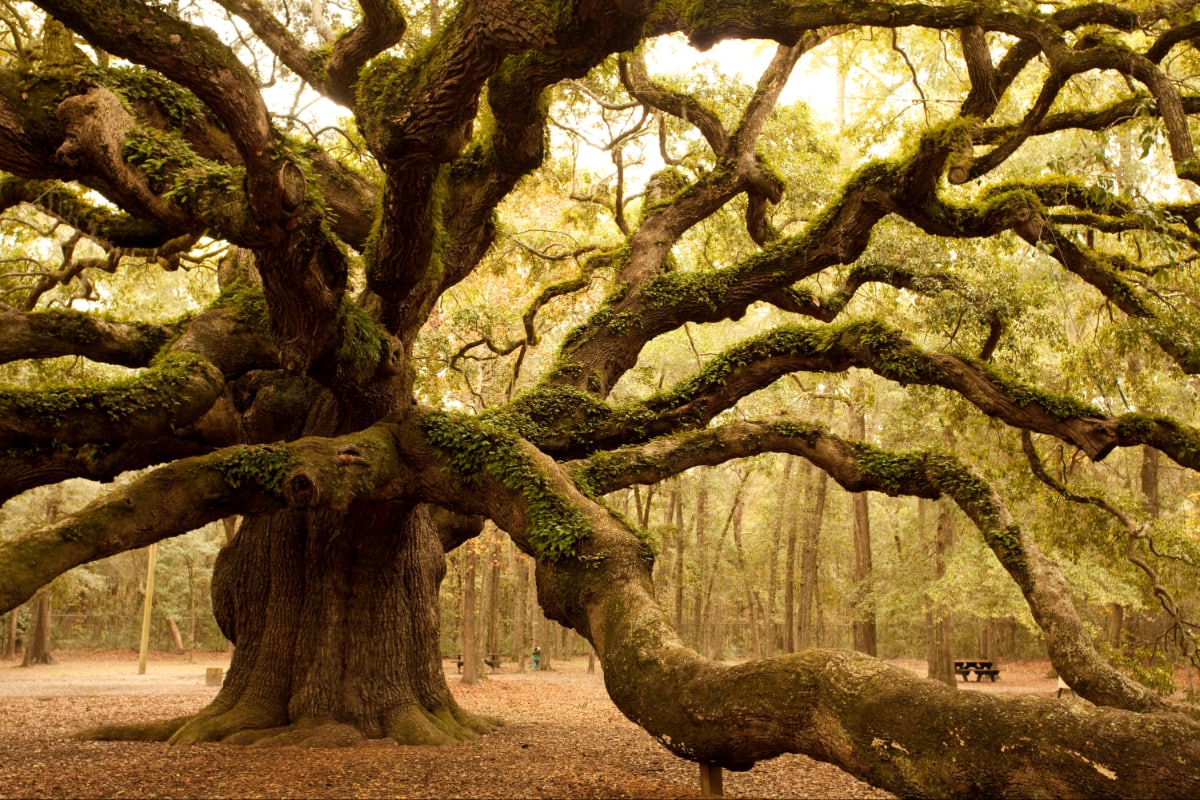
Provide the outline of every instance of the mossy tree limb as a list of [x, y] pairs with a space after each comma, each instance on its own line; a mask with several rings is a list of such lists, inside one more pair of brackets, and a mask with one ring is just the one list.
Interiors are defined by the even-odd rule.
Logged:
[[396, 459], [388, 426], [377, 426], [345, 437], [300, 439], [289, 444], [228, 447], [205, 455], [180, 459], [151, 471], [80, 510], [43, 527], [0, 541], [0, 608], [11, 609], [28, 599], [37, 588], [71, 567], [188, 532], [233, 514], [261, 513], [287, 507], [347, 507], [354, 499], [384, 499], [403, 495], [407, 473]]
[[[610, 694], [623, 712], [682, 757], [741, 770], [783, 752], [801, 752], [829, 761], [877, 785], [910, 795], [964, 795], [984, 790], [991, 796], [1027, 797], [1033, 778], [1050, 759], [1056, 770], [1055, 794], [1076, 797], [1092, 792], [1132, 796], [1157, 784], [1163, 738], [1141, 743], [1130, 727], [1143, 718], [1165, 734], [1168, 751], [1192, 764], [1200, 723], [1182, 714], [1141, 715], [1113, 709], [1094, 709], [1081, 714], [1050, 699], [1030, 698], [1010, 703], [970, 693], [953, 692], [900, 670], [850, 653], [817, 651], [731, 666], [706, 661], [682, 645], [654, 598], [643, 543], [617, 518], [578, 492], [556, 463], [529, 450], [530, 463], [543, 472], [546, 488], [577, 509], [591, 528], [573, 556], [538, 562], [538, 598], [547, 613], [590, 639], [602, 661]], [[537, 552], [530, 540], [532, 521], [528, 498], [496, 477], [482, 477], [474, 488], [465, 487], [422, 441], [423, 433], [401, 428], [398, 438], [413, 462], [426, 462], [416, 471], [426, 496], [460, 507], [467, 504], [494, 518], [526, 552]], [[944, 459], [900, 459], [910, 469], [921, 463], [927, 492], [949, 492], [977, 518], [995, 512], [995, 498], [977, 493], [978, 482]], [[914, 707], [932, 707], [938, 719], [953, 721], [955, 747], [946, 747], [945, 727], [912, 718]], [[1180, 797], [1200, 786], [1200, 773], [1189, 769], [1181, 780]], [[1000, 767], [976, 768], [993, 760], [997, 747], [1014, 756]], [[812, 448], [812, 435], [795, 437], [794, 449]], [[670, 698], [651, 688], [665, 685], [680, 687]], [[1021, 554], [1030, 564], [1040, 561], [1028, 548]], [[1120, 754], [1109, 750], [1115, 734], [1121, 743]], [[736, 738], [725, 735], [732, 724], [740, 732]], [[1028, 731], [1035, 722], [1038, 736], [1031, 738]], [[842, 448], [827, 442], [830, 454]], [[864, 711], [864, 696], [874, 698]]]
[[130, 367], [145, 367], [167, 342], [179, 333], [180, 325], [161, 325], [111, 320], [90, 313], [62, 310], [24, 314], [13, 311], [0, 311], [0, 363], [32, 358], [45, 358], [68, 355], [79, 355], [94, 361]]

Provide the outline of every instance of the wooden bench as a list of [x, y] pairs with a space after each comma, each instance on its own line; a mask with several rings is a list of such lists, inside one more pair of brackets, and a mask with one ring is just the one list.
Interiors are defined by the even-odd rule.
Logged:
[[987, 660], [962, 660], [954, 662], [954, 670], [957, 675], [961, 676], [964, 682], [968, 681], [971, 673], [975, 673], [977, 682], [981, 681], [983, 676], [987, 675], [994, 683], [1001, 671], [993, 666], [994, 662]]

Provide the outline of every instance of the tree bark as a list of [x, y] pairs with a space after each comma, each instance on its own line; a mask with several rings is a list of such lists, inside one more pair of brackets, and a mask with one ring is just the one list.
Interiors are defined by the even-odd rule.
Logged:
[[[799, 625], [796, 605], [797, 583], [800, 578], [797, 567], [799, 533], [802, 527], [799, 513], [791, 513], [786, 522], [787, 534], [785, 552], [784, 583], [784, 616], [783, 620], [784, 634], [783, 649], [785, 653], [794, 653], [799, 647]], [[812, 465], [805, 461], [800, 471], [798, 483], [804, 484], [806, 489], [812, 473]], [[792, 492], [785, 492], [783, 496], [787, 498]], [[804, 514], [807, 515], [807, 504]]]
[[486, 613], [487, 629], [485, 654], [489, 659], [496, 660], [500, 654], [500, 594], [502, 543], [499, 533], [493, 529], [492, 533], [496, 534], [494, 540], [488, 542], [486, 583]]
[[42, 589], [35, 596], [32, 604], [30, 626], [27, 634], [23, 659], [21, 666], [26, 667], [54, 663], [50, 641], [51, 615], [51, 597], [48, 589]]
[[167, 616], [165, 620], [176, 653], [183, 653], [185, 649], [182, 634], [174, 618]]
[[14, 609], [5, 615], [5, 622], [6, 636], [3, 654], [4, 659], [11, 659], [15, 657], [16, 651], [17, 627], [17, 610]]
[[[851, 494], [853, 529], [854, 559], [852, 573], [853, 585], [851, 610], [853, 615], [852, 625], [854, 649], [874, 657], [877, 651], [877, 637], [873, 582], [869, 503], [867, 494], [860, 492]], [[849, 418], [850, 438], [860, 441], [866, 441], [865, 415], [856, 405], [849, 405], [848, 410]]]
[[[781, 645], [776, 619], [777, 596], [779, 583], [778, 569], [780, 548], [783, 542], [783, 532], [786, 525], [790, 526], [796, 512], [794, 497], [791, 489], [793, 458], [789, 456], [781, 456], [783, 463], [783, 470], [779, 480], [779, 495], [780, 501], [776, 506], [776, 514], [772, 523], [771, 547], [768, 564], [767, 596], [766, 607], [764, 612], [766, 632], [764, 653], [768, 656], [773, 655]], [[794, 570], [795, 543], [789, 527], [789, 539], [792, 549], [792, 564], [786, 568], [790, 571]], [[792, 599], [794, 603], [794, 584]]]
[[677, 501], [674, 507], [674, 526], [676, 534], [676, 551], [674, 585], [674, 621], [676, 629], [682, 635], [684, 630], [685, 572], [685, 558], [687, 537], [684, 523], [683, 502], [683, 497], [677, 482], [675, 490], [677, 494]]
[[515, 575], [515, 585], [513, 595], [511, 660], [516, 664], [517, 672], [522, 673], [526, 672], [526, 663], [529, 640], [527, 634], [528, 621], [529, 568], [527, 557], [514, 547], [511, 548]]
[[[927, 599], [928, 643], [927, 661], [929, 678], [957, 688], [957, 675], [954, 670], [954, 634], [952, 610], [948, 603], [932, 602]], [[953, 511], [948, 501], [938, 503], [938, 513], [933, 545], [934, 577], [939, 581], [945, 577], [947, 556], [953, 545], [955, 530]], [[929, 500], [919, 499], [918, 503], [923, 507], [929, 504]], [[921, 517], [925, 516], [922, 510]]]
[[476, 592], [477, 566], [478, 559], [475, 540], [464, 544], [464, 559], [462, 603], [463, 607], [462, 646], [462, 668], [461, 683], [474, 686], [479, 681], [479, 666], [480, 660], [477, 628], [478, 618]]
[[806, 487], [802, 534], [799, 544], [799, 593], [796, 626], [796, 640], [797, 650], [820, 645], [820, 606], [818, 601], [819, 569], [819, 546], [828, 486], [828, 474], [820, 469], [816, 471]]
[[425, 506], [374, 505], [345, 511], [289, 511], [247, 517], [233, 541], [219, 553], [213, 576], [214, 611], [224, 634], [237, 644], [225, 683], [214, 701], [194, 717], [156, 725], [94, 729], [86, 734], [96, 738], [148, 739], [167, 738], [174, 742], [289, 743], [340, 744], [367, 737], [417, 744], [448, 744], [490, 729], [492, 723], [464, 712], [451, 697], [441, 666], [437, 590], [446, 570], [441, 541]]
[[705, 590], [709, 577], [707, 562], [708, 556], [706, 548], [707, 506], [708, 493], [707, 486], [707, 475], [702, 475], [697, 493], [697, 499], [695, 515], [695, 562], [697, 566], [697, 579], [695, 583], [695, 594], [692, 609], [691, 629], [692, 641], [698, 651], [705, 652], [705, 622], [704, 618]]

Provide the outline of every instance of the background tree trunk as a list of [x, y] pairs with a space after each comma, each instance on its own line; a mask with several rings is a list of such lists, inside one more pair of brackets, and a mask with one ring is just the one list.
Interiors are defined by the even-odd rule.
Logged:
[[515, 574], [515, 585], [513, 593], [511, 660], [516, 664], [516, 668], [519, 673], [525, 672], [529, 646], [527, 632], [529, 581], [529, 567], [526, 556], [510, 544]]
[[[800, 579], [797, 561], [801, 521], [800, 514], [794, 513], [789, 516], [786, 524], [787, 534], [785, 553], [784, 582], [783, 648], [785, 653], [794, 653], [801, 646], [798, 636], [800, 625], [797, 615], [797, 584]], [[813, 470], [811, 463], [804, 461], [801, 467], [797, 483], [804, 484], [806, 488], [811, 478]], [[787, 492], [782, 496], [787, 497], [792, 492]]]
[[30, 626], [26, 639], [22, 667], [53, 663], [50, 641], [51, 612], [51, 600], [48, 588], [43, 588], [35, 596], [32, 602]]
[[[927, 601], [928, 643], [928, 677], [957, 688], [957, 676], [954, 670], [954, 635], [952, 609], [946, 604]], [[953, 546], [955, 527], [952, 507], [949, 500], [942, 500], [938, 505], [937, 525], [933, 539], [933, 554], [935, 579], [940, 580], [945, 577], [947, 555]], [[922, 532], [925, 527], [925, 509], [931, 501], [918, 499]]]
[[816, 469], [806, 488], [802, 535], [799, 545], [799, 592], [796, 641], [797, 650], [820, 645], [820, 633], [818, 594], [818, 560], [820, 536], [823, 523], [828, 483], [828, 473]]
[[494, 526], [489, 526], [490, 532], [494, 537], [487, 548], [486, 599], [486, 657], [495, 660], [500, 656], [500, 587], [502, 568], [503, 542]]
[[541, 647], [539, 670], [552, 670], [552, 655], [554, 635], [554, 628], [558, 625], [546, 617], [544, 613], [539, 612], [539, 632], [535, 639], [535, 646]]
[[678, 496], [678, 500], [674, 507], [674, 522], [676, 534], [676, 552], [674, 590], [675, 607], [674, 612], [674, 619], [675, 629], [681, 637], [685, 636], [684, 629], [685, 571], [686, 533], [683, 510], [683, 496], [676, 481], [676, 492]]
[[698, 652], [705, 653], [704, 644], [705, 635], [704, 604], [704, 592], [709, 579], [707, 565], [706, 538], [707, 498], [707, 472], [701, 475], [698, 489], [695, 516], [695, 554], [694, 559], [697, 566], [697, 579], [695, 583], [695, 593], [692, 609], [691, 631], [692, 637], [692, 645]]
[[15, 609], [5, 615], [6, 636], [3, 657], [6, 659], [11, 659], [15, 657], [16, 651], [17, 627], [17, 610]]
[[168, 616], [164, 618], [176, 653], [182, 653], [185, 649], [183, 638], [177, 623], [173, 618]]
[[463, 598], [462, 663], [463, 661], [461, 682], [468, 685], [475, 685], [479, 678], [479, 664], [480, 660], [477, 631], [477, 618], [476, 581], [478, 557], [476, 551], [476, 540], [463, 544], [464, 561], [463, 578]]
[[[787, 525], [789, 532], [789, 541], [793, 549], [792, 556], [793, 562], [788, 571], [794, 570], [795, 542], [791, 526], [797, 510], [791, 486], [794, 456], [783, 456], [783, 470], [779, 480], [779, 502], [776, 507], [776, 514], [772, 523], [771, 548], [768, 564], [767, 594], [766, 607], [764, 612], [766, 632], [764, 652], [767, 657], [774, 655], [783, 643], [780, 638], [776, 617], [777, 597], [779, 584], [778, 565], [780, 548], [783, 542], [783, 531]], [[794, 602], [794, 583], [793, 585], [792, 602]]]
[[[877, 634], [872, 583], [872, 561], [869, 506], [867, 493], [858, 492], [851, 495], [853, 527], [854, 559], [852, 578], [854, 583], [852, 608], [853, 618], [852, 624], [854, 649], [872, 656], [877, 655]], [[865, 414], [853, 404], [848, 409], [850, 425], [850, 439], [866, 441]]]

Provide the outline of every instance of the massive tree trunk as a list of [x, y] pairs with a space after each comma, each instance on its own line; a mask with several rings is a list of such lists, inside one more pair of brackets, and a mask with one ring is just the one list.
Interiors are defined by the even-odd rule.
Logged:
[[450, 743], [488, 729], [490, 724], [461, 710], [450, 694], [441, 666], [437, 591], [446, 568], [440, 538], [425, 506], [359, 505], [347, 512], [283, 512], [247, 517], [232, 542], [220, 552], [213, 576], [214, 610], [223, 631], [236, 646], [228, 674], [218, 697], [195, 717], [166, 725], [91, 731], [97, 738], [154, 738], [168, 734], [173, 742], [350, 742], [362, 737], [388, 737], [413, 745]]

